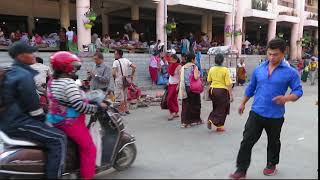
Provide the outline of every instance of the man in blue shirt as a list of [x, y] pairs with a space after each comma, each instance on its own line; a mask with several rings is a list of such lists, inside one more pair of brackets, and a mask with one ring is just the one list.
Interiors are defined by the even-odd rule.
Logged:
[[[268, 137], [267, 158], [267, 165], [263, 172], [266, 175], [274, 175], [276, 171], [276, 166], [279, 162], [280, 146], [280, 134], [283, 122], [284, 122], [285, 103], [297, 101], [303, 94], [299, 76], [297, 71], [285, 62], [284, 56], [286, 44], [282, 39], [273, 39], [268, 43], [267, 60], [257, 67], [254, 71], [250, 82], [245, 92], [245, 94], [239, 109], [239, 115], [243, 114], [247, 101], [254, 95], [254, 100], [243, 134], [243, 138], [237, 158], [237, 170], [229, 176], [234, 179], [241, 179], [245, 178], [247, 170], [250, 164], [252, 148], [261, 135], [264, 128]], [[290, 86], [291, 92], [290, 94], [285, 94]]]

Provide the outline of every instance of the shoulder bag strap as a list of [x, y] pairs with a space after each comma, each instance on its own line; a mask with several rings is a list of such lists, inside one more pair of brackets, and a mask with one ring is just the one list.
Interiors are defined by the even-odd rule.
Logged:
[[123, 77], [123, 73], [121, 63], [119, 59], [118, 61], [120, 65], [121, 73]]

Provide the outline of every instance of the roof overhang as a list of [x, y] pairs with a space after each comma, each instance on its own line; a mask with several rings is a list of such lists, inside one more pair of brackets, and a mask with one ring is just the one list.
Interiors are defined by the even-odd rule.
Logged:
[[295, 23], [299, 23], [300, 19], [299, 17], [286, 15], [278, 15], [277, 19], [275, 20], [278, 22], [286, 22]]
[[244, 17], [255, 17], [268, 20], [272, 20], [276, 18], [276, 15], [273, 13], [266, 11], [259, 10], [253, 9], [247, 9], [245, 12]]
[[168, 0], [168, 5], [182, 5], [194, 7], [201, 8], [205, 9], [210, 10], [218, 11], [226, 13], [231, 13], [233, 8], [232, 3], [228, 3], [228, 1], [226, 0], [226, 2], [211, 1], [195, 0]]

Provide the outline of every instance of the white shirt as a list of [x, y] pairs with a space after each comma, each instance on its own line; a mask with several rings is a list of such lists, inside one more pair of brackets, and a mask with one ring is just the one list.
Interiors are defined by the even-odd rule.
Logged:
[[241, 64], [242, 63], [238, 63], [238, 67], [245, 67], [245, 63]]
[[247, 40], [243, 43], [245, 44], [245, 48], [249, 48], [249, 46], [251, 43]]
[[73, 40], [73, 38], [74, 32], [72, 31], [68, 31], [66, 32], [67, 40]]
[[47, 76], [51, 74], [51, 71], [49, 67], [43, 64], [39, 63], [34, 63], [36, 64], [31, 65], [31, 69], [32, 68], [35, 70], [39, 72], [39, 74], [34, 77], [34, 80], [37, 86], [38, 87], [42, 86], [41, 85], [46, 83], [46, 80]]
[[179, 75], [180, 72], [178, 68], [178, 67], [175, 69], [174, 76], [171, 76], [170, 74], [169, 79], [169, 84], [178, 84], [180, 80], [180, 73]]
[[119, 59], [114, 61], [113, 64], [112, 68], [116, 68], [117, 70], [115, 81], [120, 81], [122, 80], [122, 76], [119, 62], [120, 61], [122, 69], [123, 75], [124, 76], [128, 76], [129, 74], [129, 69], [132, 64], [133, 63], [129, 60], [125, 58], [121, 58]]

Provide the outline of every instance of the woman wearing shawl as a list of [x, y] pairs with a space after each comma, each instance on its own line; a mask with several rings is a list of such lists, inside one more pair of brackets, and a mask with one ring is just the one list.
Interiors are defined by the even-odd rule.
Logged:
[[201, 101], [200, 94], [194, 93], [190, 91], [190, 81], [189, 79], [190, 75], [193, 75], [195, 80], [199, 79], [200, 77], [200, 73], [196, 65], [195, 64], [195, 55], [193, 54], [187, 54], [186, 58], [186, 62], [187, 62], [181, 69], [180, 75], [179, 92], [179, 99], [182, 99], [181, 123], [181, 128], [186, 128], [191, 127], [191, 125], [195, 123], [198, 125], [203, 124], [203, 122], [200, 116], [201, 110]]
[[180, 60], [176, 54], [172, 54], [171, 57], [170, 63], [168, 68], [169, 78], [168, 91], [167, 100], [167, 104], [170, 114], [168, 120], [172, 120], [177, 117], [179, 117], [178, 112], [179, 112], [178, 97], [178, 86], [180, 78], [180, 68], [181, 70]]
[[244, 60], [242, 57], [240, 60], [240, 62], [237, 66], [237, 80], [238, 84], [242, 86], [245, 82], [246, 78], [246, 72]]

